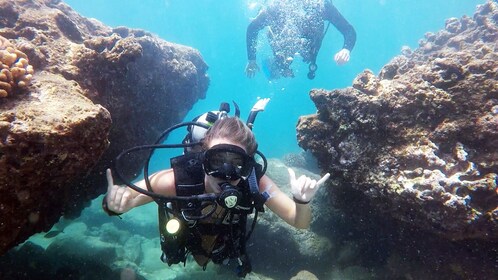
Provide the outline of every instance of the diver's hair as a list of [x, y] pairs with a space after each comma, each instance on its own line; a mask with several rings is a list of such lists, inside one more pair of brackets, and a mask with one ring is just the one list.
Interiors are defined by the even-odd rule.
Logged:
[[248, 154], [252, 156], [255, 154], [258, 145], [254, 135], [250, 128], [242, 121], [237, 117], [226, 117], [216, 121], [213, 126], [209, 128], [204, 137], [203, 142], [206, 149], [212, 139], [223, 138], [239, 144], [243, 146]]

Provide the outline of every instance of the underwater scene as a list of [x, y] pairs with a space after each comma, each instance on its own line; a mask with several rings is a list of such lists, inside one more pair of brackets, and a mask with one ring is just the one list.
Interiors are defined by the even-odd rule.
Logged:
[[0, 0], [0, 279], [254, 279], [333, 280], [498, 279], [498, 4], [496, 0], [199, 0]]

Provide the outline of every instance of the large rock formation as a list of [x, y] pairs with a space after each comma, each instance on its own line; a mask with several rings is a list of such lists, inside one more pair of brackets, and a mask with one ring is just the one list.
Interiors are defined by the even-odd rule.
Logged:
[[[119, 152], [129, 147], [153, 142], [164, 129], [182, 120], [186, 113], [199, 98], [204, 98], [209, 81], [206, 74], [207, 66], [198, 52], [191, 48], [166, 42], [148, 32], [120, 27], [112, 29], [95, 20], [83, 18], [59, 0], [0, 0], [0, 37], [0, 58], [3, 68], [0, 77], [0, 254], [37, 232], [49, 229], [62, 215], [75, 216], [93, 198], [104, 192], [106, 185], [104, 172]], [[132, 178], [142, 166], [145, 154], [128, 157], [122, 172]]]
[[[427, 34], [415, 51], [406, 50], [383, 68], [378, 76], [367, 70], [356, 77], [352, 88], [340, 89], [331, 91], [313, 90], [310, 95], [319, 110], [316, 115], [302, 117], [298, 124], [298, 141], [303, 148], [311, 150], [324, 170], [333, 173], [336, 179], [362, 192], [378, 210], [410, 225], [452, 240], [475, 239], [498, 240], [498, 193], [497, 189], [498, 153], [498, 10], [496, 2], [490, 1], [479, 7], [473, 18], [451, 19], [447, 20], [445, 29], [434, 34]], [[355, 208], [352, 201], [349, 207]]]

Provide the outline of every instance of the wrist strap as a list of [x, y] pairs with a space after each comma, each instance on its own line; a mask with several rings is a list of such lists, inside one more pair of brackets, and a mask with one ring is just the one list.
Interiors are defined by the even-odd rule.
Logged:
[[310, 201], [306, 201], [300, 200], [293, 196], [293, 201], [298, 204], [304, 204], [302, 205], [309, 204]]
[[122, 217], [118, 216], [122, 214], [113, 211], [109, 209], [107, 203], [106, 196], [104, 196], [102, 203], [102, 208], [104, 211], [105, 212], [110, 216], [117, 216], [120, 218]]

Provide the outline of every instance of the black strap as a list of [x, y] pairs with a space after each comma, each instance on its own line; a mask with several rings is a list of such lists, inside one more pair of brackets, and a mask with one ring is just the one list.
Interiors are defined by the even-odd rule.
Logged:
[[316, 59], [320, 48], [322, 44], [324, 38], [330, 26], [330, 22], [329, 21], [322, 35], [319, 40], [318, 39], [315, 46], [314, 44], [312, 51], [311, 49], [312, 55], [312, 57], [310, 62], [310, 66], [314, 65], [314, 70], [309, 69], [310, 72], [308, 73], [313, 73], [313, 75], [317, 68]]
[[176, 196], [187, 196], [198, 195], [204, 193], [204, 177], [205, 173], [202, 167], [202, 153], [190, 153], [172, 158], [171, 158], [170, 162], [175, 176], [175, 180]]

